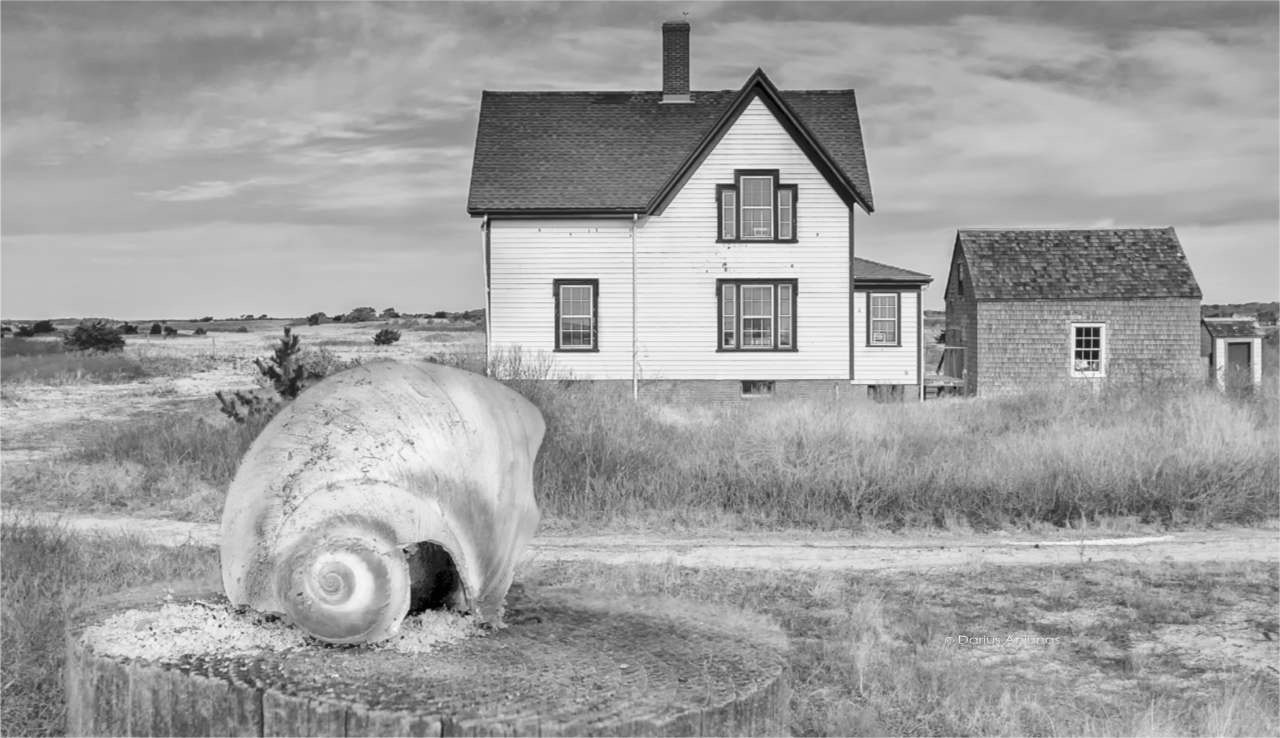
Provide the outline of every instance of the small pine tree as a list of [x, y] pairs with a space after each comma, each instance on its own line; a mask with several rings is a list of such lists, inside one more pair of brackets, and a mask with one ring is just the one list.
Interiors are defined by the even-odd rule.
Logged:
[[384, 328], [376, 333], [373, 338], [373, 342], [378, 346], [389, 345], [398, 341], [401, 337], [400, 331]]
[[34, 334], [41, 334], [52, 333], [56, 330], [51, 320], [40, 320], [33, 325], [31, 329]]
[[335, 368], [322, 366], [313, 367], [305, 365], [301, 359], [300, 338], [291, 334], [291, 328], [285, 326], [283, 330], [283, 337], [271, 356], [267, 360], [255, 359], [254, 363], [263, 377], [270, 381], [276, 397], [270, 398], [236, 391], [229, 398], [220, 391], [214, 393], [221, 405], [220, 411], [237, 422], [244, 423], [248, 417], [273, 413], [283, 403], [293, 400], [313, 381], [323, 378], [327, 372]]
[[322, 312], [311, 313], [307, 318], [307, 324], [311, 326], [319, 325], [327, 316]]
[[163, 334], [163, 326], [157, 322], [153, 323], [149, 330], [149, 335], [155, 336]]
[[83, 322], [64, 338], [64, 345], [69, 350], [92, 351], [112, 351], [123, 350], [125, 342], [118, 331], [101, 320], [95, 320], [91, 322]]

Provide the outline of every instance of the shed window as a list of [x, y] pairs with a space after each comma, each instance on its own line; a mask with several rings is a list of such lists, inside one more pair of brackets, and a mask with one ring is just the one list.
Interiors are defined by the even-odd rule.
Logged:
[[735, 170], [733, 184], [721, 184], [716, 187], [718, 230], [718, 241], [794, 241], [796, 237], [796, 210], [797, 188], [795, 184], [780, 184], [778, 170]]
[[1105, 324], [1093, 323], [1072, 323], [1071, 375], [1077, 377], [1098, 377], [1105, 376], [1106, 350]]
[[870, 293], [868, 297], [868, 346], [900, 346], [900, 293], [892, 292], [890, 293]]
[[566, 279], [553, 281], [556, 316], [555, 347], [556, 351], [598, 351], [597, 335], [598, 280], [573, 280]]
[[794, 280], [752, 280], [742, 281], [718, 280], [717, 285], [719, 312], [718, 350], [795, 350], [796, 284]]

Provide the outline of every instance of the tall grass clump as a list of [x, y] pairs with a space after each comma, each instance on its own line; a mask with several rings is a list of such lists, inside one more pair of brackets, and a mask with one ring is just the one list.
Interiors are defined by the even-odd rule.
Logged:
[[1056, 392], [1007, 398], [878, 405], [834, 402], [766, 402], [693, 414], [633, 402], [628, 395], [598, 387], [544, 382], [533, 398], [547, 419], [548, 431], [536, 469], [540, 502], [551, 514], [591, 520], [642, 512], [722, 513], [759, 524], [840, 527], [863, 525], [947, 525], [958, 520], [979, 527], [1044, 522], [1063, 526], [1110, 516], [1139, 516], [1143, 521], [1168, 524], [1254, 521], [1280, 513], [1275, 492], [1280, 483], [1276, 413], [1262, 402], [1238, 402], [1209, 391], [1146, 394], [1130, 391], [1094, 393]]
[[64, 630], [69, 610], [89, 598], [155, 582], [177, 579], [216, 582], [218, 565], [216, 551], [185, 547], [164, 549], [140, 545], [132, 541], [76, 540], [64, 531], [5, 522], [0, 528], [0, 549], [5, 557], [0, 572], [0, 598], [4, 602], [0, 632], [0, 725], [5, 735], [41, 736], [65, 734], [65, 701], [63, 675]]
[[[53, 349], [41, 348], [37, 353], [15, 353], [0, 357], [0, 380], [6, 383], [69, 384], [85, 382], [104, 383], [115, 383], [133, 381], [150, 375], [145, 366], [135, 358], [114, 352], [110, 353], [78, 351], [66, 352], [60, 343], [35, 342], [57, 347]], [[22, 339], [6, 339], [4, 343], [16, 342]]]

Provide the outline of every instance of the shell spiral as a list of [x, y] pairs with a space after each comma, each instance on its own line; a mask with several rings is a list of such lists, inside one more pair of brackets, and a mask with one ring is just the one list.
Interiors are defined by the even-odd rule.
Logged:
[[298, 543], [283, 557], [277, 571], [277, 595], [292, 621], [321, 640], [334, 643], [376, 642], [394, 634], [409, 608], [411, 586], [408, 565], [401, 550], [373, 525], [354, 521]]

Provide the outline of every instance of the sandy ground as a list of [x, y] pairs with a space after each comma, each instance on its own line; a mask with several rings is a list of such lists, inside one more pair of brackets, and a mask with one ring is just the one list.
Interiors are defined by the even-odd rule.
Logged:
[[[5, 385], [0, 398], [0, 452], [5, 463], [16, 463], [55, 456], [83, 436], [97, 432], [106, 424], [181, 406], [207, 412], [212, 419], [220, 417], [214, 392], [255, 389], [257, 372], [252, 359], [269, 357], [282, 334], [277, 328], [267, 332], [242, 333], [220, 332], [202, 336], [187, 335], [166, 339], [138, 336], [128, 337], [124, 353], [146, 363], [149, 358], [178, 358], [193, 361], [199, 370], [181, 377], [154, 377], [116, 384], [73, 383], [56, 385], [19, 383]], [[445, 353], [476, 351], [482, 347], [483, 335], [477, 332], [418, 331], [401, 328], [402, 340], [387, 347], [374, 346], [371, 337], [384, 323], [347, 324], [293, 327], [304, 348], [324, 348], [343, 360], [358, 359], [365, 362], [380, 359], [415, 360]]]
[[[1035, 537], [993, 534], [885, 535], [863, 537], [826, 533], [717, 534], [694, 537], [645, 534], [584, 535], [539, 535], [526, 553], [527, 562], [588, 561], [618, 565], [642, 563], [737, 569], [854, 571], [861, 570], [917, 570], [1004, 566], [1070, 565], [1084, 562], [1127, 561], [1135, 563], [1233, 561], [1261, 560], [1280, 563], [1280, 531], [1274, 522], [1266, 527], [1177, 532], [1161, 535], [1070, 538], [1064, 533]], [[128, 536], [140, 542], [169, 546], [194, 545], [216, 548], [219, 540], [218, 525], [165, 520], [90, 516], [5, 510], [3, 520], [46, 526], [60, 526], [81, 535]]]

